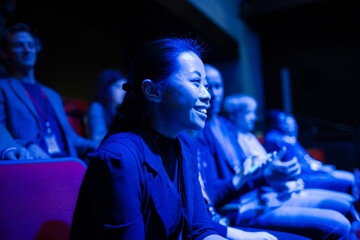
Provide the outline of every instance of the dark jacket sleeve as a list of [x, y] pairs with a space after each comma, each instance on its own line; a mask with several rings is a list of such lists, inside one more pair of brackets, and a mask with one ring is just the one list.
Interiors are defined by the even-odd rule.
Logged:
[[218, 222], [212, 221], [212, 223], [217, 233], [221, 236], [225, 238], [226, 238], [227, 234], [227, 227], [223, 225], [222, 225], [219, 223]]
[[205, 145], [201, 145], [201, 155], [202, 165], [200, 170], [204, 181], [205, 187], [208, 193], [213, 205], [217, 208], [219, 208], [226, 204], [238, 199], [242, 195], [252, 190], [246, 182], [239, 190], [235, 189], [232, 182], [232, 178], [233, 174], [228, 170], [229, 175], [225, 178], [221, 177], [218, 171], [225, 172], [227, 167], [224, 161], [221, 161], [221, 159], [216, 160], [217, 156], [212, 154], [210, 149]]
[[[141, 177], [139, 174], [139, 164], [133, 152], [127, 146], [117, 141], [115, 145], [114, 143], [107, 144], [106, 150], [101, 148], [90, 155], [90, 164], [83, 182], [75, 212], [72, 229], [72, 239], [145, 239], [144, 223], [142, 219], [141, 206]], [[108, 150], [113, 148], [117, 149], [116, 154]]]
[[[28, 116], [32, 117], [31, 113], [25, 112], [25, 115], [22, 110], [27, 110], [26, 106], [22, 106], [19, 102], [21, 103], [13, 92], [9, 86], [9, 82], [5, 79], [0, 79], [0, 161], [3, 154], [3, 152], [10, 148], [19, 148], [25, 145], [31, 141], [28, 139], [24, 140], [14, 135], [10, 128], [8, 128], [8, 123], [15, 123], [12, 125], [16, 126], [16, 129], [22, 133], [36, 132], [36, 127], [28, 128], [26, 129], [29, 125], [32, 126], [31, 123], [37, 123], [29, 121]], [[16, 114], [14, 115], [10, 115], [13, 110]], [[12, 104], [17, 104], [15, 109]], [[17, 126], [17, 125], [23, 126], [21, 128]], [[30, 119], [33, 120], [33, 118]]]

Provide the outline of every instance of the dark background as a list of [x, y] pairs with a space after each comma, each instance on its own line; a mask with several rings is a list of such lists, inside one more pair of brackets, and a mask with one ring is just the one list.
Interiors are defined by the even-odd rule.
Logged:
[[[283, 108], [280, 70], [285, 67], [289, 69], [292, 89], [293, 112], [300, 125], [300, 139], [305, 147], [317, 147], [325, 150], [327, 162], [335, 164], [344, 170], [359, 166], [360, 150], [359, 112], [358, 105], [360, 70], [360, 16], [356, 1], [296, 0], [233, 0], [238, 3], [239, 17], [255, 31], [261, 41], [262, 69], [265, 105], [264, 109]], [[229, 63], [244, 60], [238, 58], [238, 43], [229, 36], [203, 14], [185, 0], [136, 0], [132, 1], [108, 0], [91, 2], [79, 1], [1, 0], [1, 8], [6, 3], [14, 3], [14, 11], [5, 14], [7, 26], [19, 22], [25, 22], [38, 31], [42, 44], [42, 50], [39, 54], [36, 70], [36, 76], [39, 81], [55, 89], [64, 97], [91, 101], [95, 93], [95, 81], [98, 74], [105, 68], [117, 68], [127, 73], [132, 55], [137, 47], [147, 41], [171, 34], [185, 35], [197, 37], [207, 45], [208, 51], [204, 60], [221, 68]], [[257, 129], [264, 132], [266, 124], [260, 122]], [[225, 89], [225, 93], [232, 93], [232, 89]]]
[[265, 98], [267, 106], [281, 108], [282, 104], [280, 82], [280, 68], [285, 67], [289, 68], [291, 80], [294, 112], [323, 119], [358, 127], [360, 116], [358, 109], [358, 99], [360, 87], [360, 20], [359, 7], [355, 6], [355, 2], [345, 1], [326, 1], [268, 14], [248, 18], [248, 23], [254, 27], [259, 35], [262, 43], [263, 65], [263, 71], [266, 94]]
[[[164, 36], [174, 35], [194, 37], [205, 43], [209, 51], [206, 55], [206, 60], [217, 59], [215, 60], [233, 59], [237, 57], [236, 42], [225, 34], [205, 17], [187, 3], [182, 5], [183, 10], [188, 16], [188, 22], [174, 14], [156, 1], [112, 1], [108, 0], [82, 3], [68, 0], [60, 1], [16, 0], [16, 12], [11, 19], [12, 22], [25, 22], [37, 30], [43, 43], [43, 49], [39, 54], [36, 73], [38, 80], [60, 92], [63, 96], [90, 100], [94, 94], [94, 83], [97, 76], [104, 68], [118, 68], [126, 74], [133, 54], [136, 48], [145, 42]], [[190, 21], [196, 21], [199, 26], [189, 25]]]
[[261, 41], [266, 109], [276, 108], [283, 109], [280, 70], [285, 67], [289, 69], [292, 88], [293, 112], [300, 125], [299, 140], [306, 147], [316, 147], [324, 150], [327, 163], [334, 164], [343, 169], [351, 169], [359, 166], [359, 125], [360, 113], [358, 105], [360, 71], [360, 19], [359, 10], [354, 1], [315, 1], [313, 3], [296, 7], [271, 11], [257, 12], [250, 7], [242, 12], [247, 23], [253, 27], [258, 34]]

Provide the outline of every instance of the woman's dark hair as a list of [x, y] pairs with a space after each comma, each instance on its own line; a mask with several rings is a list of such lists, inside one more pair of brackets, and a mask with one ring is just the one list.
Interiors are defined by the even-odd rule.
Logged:
[[97, 93], [96, 96], [96, 100], [105, 106], [106, 105], [108, 104], [109, 98], [109, 89], [112, 84], [121, 79], [126, 79], [126, 78], [119, 70], [113, 69], [104, 69], [99, 75], [96, 82], [96, 89]]
[[186, 38], [169, 37], [153, 41], [146, 44], [136, 52], [131, 65], [129, 78], [125, 89], [127, 92], [124, 100], [118, 111], [113, 123], [109, 130], [109, 134], [124, 131], [130, 131], [143, 123], [147, 114], [145, 97], [142, 92], [142, 83], [144, 79], [149, 79], [160, 86], [166, 85], [166, 79], [177, 70], [178, 66], [177, 57], [184, 52], [193, 52], [201, 58], [201, 56], [204, 50], [197, 40]]
[[286, 113], [278, 109], [272, 109], [268, 111], [267, 118], [268, 128], [269, 130], [274, 129], [279, 129], [279, 125], [282, 118], [283, 120], [286, 116]]

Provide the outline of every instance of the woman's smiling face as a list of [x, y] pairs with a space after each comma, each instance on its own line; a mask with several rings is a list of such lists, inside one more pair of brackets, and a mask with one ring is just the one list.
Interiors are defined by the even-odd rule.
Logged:
[[162, 102], [161, 107], [163, 115], [163, 119], [172, 130], [179, 131], [190, 129], [198, 130], [204, 127], [207, 116], [207, 110], [211, 96], [207, 90], [206, 75], [203, 63], [199, 57], [194, 52], [183, 52], [177, 58], [177, 66], [175, 71], [167, 80], [167, 85], [162, 95]]

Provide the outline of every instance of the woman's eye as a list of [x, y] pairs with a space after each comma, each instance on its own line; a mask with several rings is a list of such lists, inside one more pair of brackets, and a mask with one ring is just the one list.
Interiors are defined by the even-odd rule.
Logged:
[[197, 86], [200, 85], [201, 81], [201, 79], [194, 79], [191, 81], [197, 85]]

